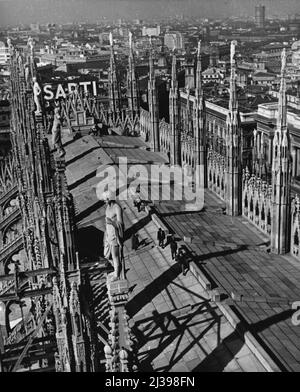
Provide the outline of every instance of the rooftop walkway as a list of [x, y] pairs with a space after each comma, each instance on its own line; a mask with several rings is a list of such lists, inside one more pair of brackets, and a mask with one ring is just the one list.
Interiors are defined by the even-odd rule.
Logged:
[[205, 194], [205, 209], [198, 213], [176, 215], [176, 208], [164, 203], [157, 204], [157, 208], [164, 222], [181, 238], [185, 237], [190, 242], [188, 246], [194, 253], [196, 262], [206, 276], [219, 291], [230, 296], [234, 295], [235, 301], [227, 301], [247, 324], [249, 329], [259, 340], [266, 349], [278, 362], [282, 370], [295, 371], [300, 371], [300, 326], [292, 325], [292, 303], [300, 300], [300, 263], [291, 256], [280, 256], [269, 253], [267, 239], [243, 217], [232, 217], [222, 214], [223, 203], [207, 190]]
[[[127, 276], [130, 286], [130, 298], [127, 307], [131, 320], [141, 370], [168, 371], [265, 371], [264, 367], [250, 350], [244, 340], [230, 324], [190, 271], [184, 276], [179, 265], [171, 259], [169, 246], [163, 249], [157, 247], [156, 238], [157, 227], [146, 211], [138, 213], [131, 200], [121, 202], [124, 213], [126, 234], [125, 251]], [[135, 157], [137, 162], [165, 161], [162, 157], [144, 149], [136, 151], [136, 140], [128, 137], [124, 143], [123, 137], [103, 137], [97, 147], [93, 136], [86, 136], [75, 141], [66, 143], [67, 177], [75, 202], [79, 232], [78, 246], [89, 260], [97, 260], [103, 242], [105, 206], [102, 201], [97, 198], [96, 191], [97, 180], [96, 173], [100, 170], [102, 165], [111, 164], [120, 156]], [[107, 304], [103, 297], [105, 289], [96, 284], [95, 301], [99, 314], [103, 313], [100, 321], [106, 324]], [[131, 251], [131, 236], [133, 232], [138, 232], [141, 242], [137, 251]], [[103, 149], [100, 145], [106, 145]]]

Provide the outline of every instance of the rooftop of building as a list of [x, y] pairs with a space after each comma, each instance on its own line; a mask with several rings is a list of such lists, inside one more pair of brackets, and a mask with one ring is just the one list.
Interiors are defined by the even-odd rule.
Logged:
[[288, 46], [286, 44], [278, 42], [272, 42], [262, 46], [262, 50], [266, 50], [279, 49], [277, 50], [285, 48]]
[[[275, 113], [278, 109], [278, 101], [279, 100], [275, 99], [271, 102], [263, 102], [259, 109], [263, 109], [268, 110], [271, 112], [272, 111], [275, 117]], [[297, 116], [298, 117], [300, 117], [300, 109], [298, 109], [290, 105], [287, 106], [288, 113], [291, 113]], [[258, 115], [262, 115], [262, 112], [260, 111], [259, 110]]]
[[255, 72], [252, 76], [256, 78], [264, 78], [269, 77], [267, 78], [276, 77], [276, 74], [275, 73], [260, 71], [256, 71], [258, 72]]
[[[257, 110], [258, 105], [265, 103], [276, 103], [277, 99], [268, 94], [262, 89], [260, 93], [258, 93], [254, 96], [248, 96], [249, 91], [246, 89], [237, 88], [238, 106], [240, 112], [245, 113], [251, 113]], [[210, 89], [204, 87], [204, 94], [205, 100], [212, 103], [225, 109], [229, 109], [229, 92], [227, 91], [226, 93], [222, 92], [221, 94], [218, 93], [218, 89], [216, 86]], [[194, 90], [190, 90], [190, 96], [194, 96], [195, 92]], [[226, 90], [226, 87], [224, 87], [223, 91]]]

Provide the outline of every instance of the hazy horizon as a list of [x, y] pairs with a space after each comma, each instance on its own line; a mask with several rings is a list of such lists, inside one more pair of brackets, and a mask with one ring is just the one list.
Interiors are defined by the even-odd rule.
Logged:
[[133, 18], [148, 19], [160, 17], [174, 16], [179, 14], [183, 14], [188, 17], [191, 16], [215, 18], [246, 15], [254, 16], [254, 9], [256, 4], [264, 4], [266, 7], [266, 16], [275, 15], [285, 16], [300, 13], [300, 0], [191, 0], [0, 0], [0, 25], [14, 24], [41, 23], [63, 23], [83, 21], [97, 22], [105, 16], [108, 20], [122, 18], [128, 19]]

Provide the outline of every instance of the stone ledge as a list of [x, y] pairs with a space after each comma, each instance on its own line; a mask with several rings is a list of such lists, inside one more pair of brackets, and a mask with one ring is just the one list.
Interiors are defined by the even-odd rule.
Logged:
[[269, 355], [263, 348], [251, 332], [248, 331], [244, 334], [245, 342], [249, 348], [266, 369], [269, 372], [281, 372], [281, 370]]
[[148, 214], [151, 214], [151, 218], [154, 223], [158, 228], [162, 228], [167, 236], [169, 233], [170, 235], [169, 230], [166, 226], [158, 216], [157, 214], [151, 211], [151, 207], [146, 206], [146, 212], [147, 210]]
[[209, 282], [209, 281], [200, 270], [194, 261], [191, 261], [189, 266], [190, 270], [205, 290], [210, 291], [211, 291], [211, 282]]
[[234, 301], [250, 303], [252, 302], [259, 303], [265, 303], [272, 304], [285, 305], [289, 306], [294, 302], [289, 299], [290, 298], [280, 297], [262, 296], [256, 295], [250, 296], [240, 292], [231, 292], [231, 297]]
[[217, 303], [217, 305], [226, 318], [235, 330], [236, 328], [238, 333], [242, 334], [245, 340], [245, 342], [251, 351], [265, 368], [269, 372], [281, 372], [281, 370], [278, 366], [257, 340], [251, 332], [247, 331], [245, 332], [243, 327], [243, 323], [234, 312], [227, 304]]
[[237, 315], [230, 309], [229, 305], [220, 303], [218, 306], [221, 311], [232, 326], [234, 329], [241, 330], [241, 321]]

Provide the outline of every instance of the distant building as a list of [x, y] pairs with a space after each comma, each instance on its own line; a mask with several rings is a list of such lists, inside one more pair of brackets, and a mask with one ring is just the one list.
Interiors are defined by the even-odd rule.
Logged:
[[298, 64], [297, 66], [293, 65], [288, 65], [286, 68], [286, 70], [287, 80], [290, 81], [291, 84], [297, 84], [297, 88], [298, 88], [298, 84], [300, 81], [300, 67]]
[[101, 32], [99, 35], [99, 41], [100, 45], [107, 44], [109, 43], [109, 32]]
[[183, 36], [182, 34], [178, 32], [173, 32], [175, 33], [166, 33], [164, 37], [164, 45], [166, 46], [171, 50], [175, 48], [176, 49], [184, 49], [184, 41]]
[[214, 67], [210, 67], [203, 71], [202, 73], [203, 83], [205, 84], [211, 82], [218, 83], [224, 80], [224, 74], [222, 69]]
[[52, 64], [58, 66], [66, 64], [83, 63], [89, 63], [106, 59], [109, 59], [109, 51], [103, 51], [96, 49], [89, 49], [89, 45], [83, 48], [69, 43], [57, 48], [48, 48], [46, 52], [44, 51], [40, 52], [40, 54], [36, 56], [41, 64]]
[[123, 28], [119, 28], [119, 35], [123, 37], [128, 37], [129, 35], [129, 29], [127, 28], [121, 27]]
[[291, 48], [292, 50], [292, 63], [295, 67], [299, 67], [300, 69], [300, 41], [296, 41], [298, 42], [294, 42]]
[[263, 46], [261, 51], [258, 53], [253, 53], [253, 57], [256, 63], [264, 63], [266, 68], [275, 73], [280, 73], [281, 65], [281, 56], [283, 48], [286, 48], [287, 52], [287, 63], [290, 64], [292, 55], [291, 49], [282, 43], [278, 42], [273, 42]]
[[290, 32], [294, 32], [296, 33], [300, 31], [300, 20], [294, 19], [296, 20], [291, 21], [289, 24], [289, 30]]
[[265, 24], [265, 6], [263, 5], [257, 5], [259, 6], [255, 6], [255, 21], [256, 25], [260, 28], [264, 28]]
[[[264, 135], [264, 148], [265, 159], [269, 167], [271, 167], [272, 161], [272, 142], [278, 116], [278, 105], [277, 101], [272, 103], [266, 103], [258, 105], [258, 109], [256, 114], [257, 132]], [[291, 150], [293, 159], [292, 170], [292, 177], [296, 182], [294, 185], [300, 186], [300, 141], [299, 137], [300, 121], [299, 110], [294, 108], [289, 105], [287, 109], [287, 127], [288, 127], [291, 139]], [[295, 97], [294, 97], [295, 101], [300, 101]], [[286, 100], [289, 100], [288, 95]]]
[[0, 64], [2, 65], [7, 64], [10, 58], [10, 55], [9, 50], [5, 45], [4, 43], [0, 41]]
[[272, 73], [267, 72], [257, 71], [252, 76], [253, 83], [259, 85], [266, 85], [271, 86], [272, 84], [276, 79], [276, 75]]
[[40, 33], [38, 32], [40, 32], [40, 25], [38, 24], [30, 24], [30, 30], [36, 32]]
[[237, 69], [236, 76], [236, 83], [238, 87], [244, 88], [250, 84], [250, 79], [251, 79], [249, 75], [250, 75], [250, 71], [249, 71], [242, 69]]
[[158, 25], [155, 27], [146, 27], [144, 26], [142, 30], [142, 36], [159, 36], [161, 31], [160, 30], [160, 26]]

